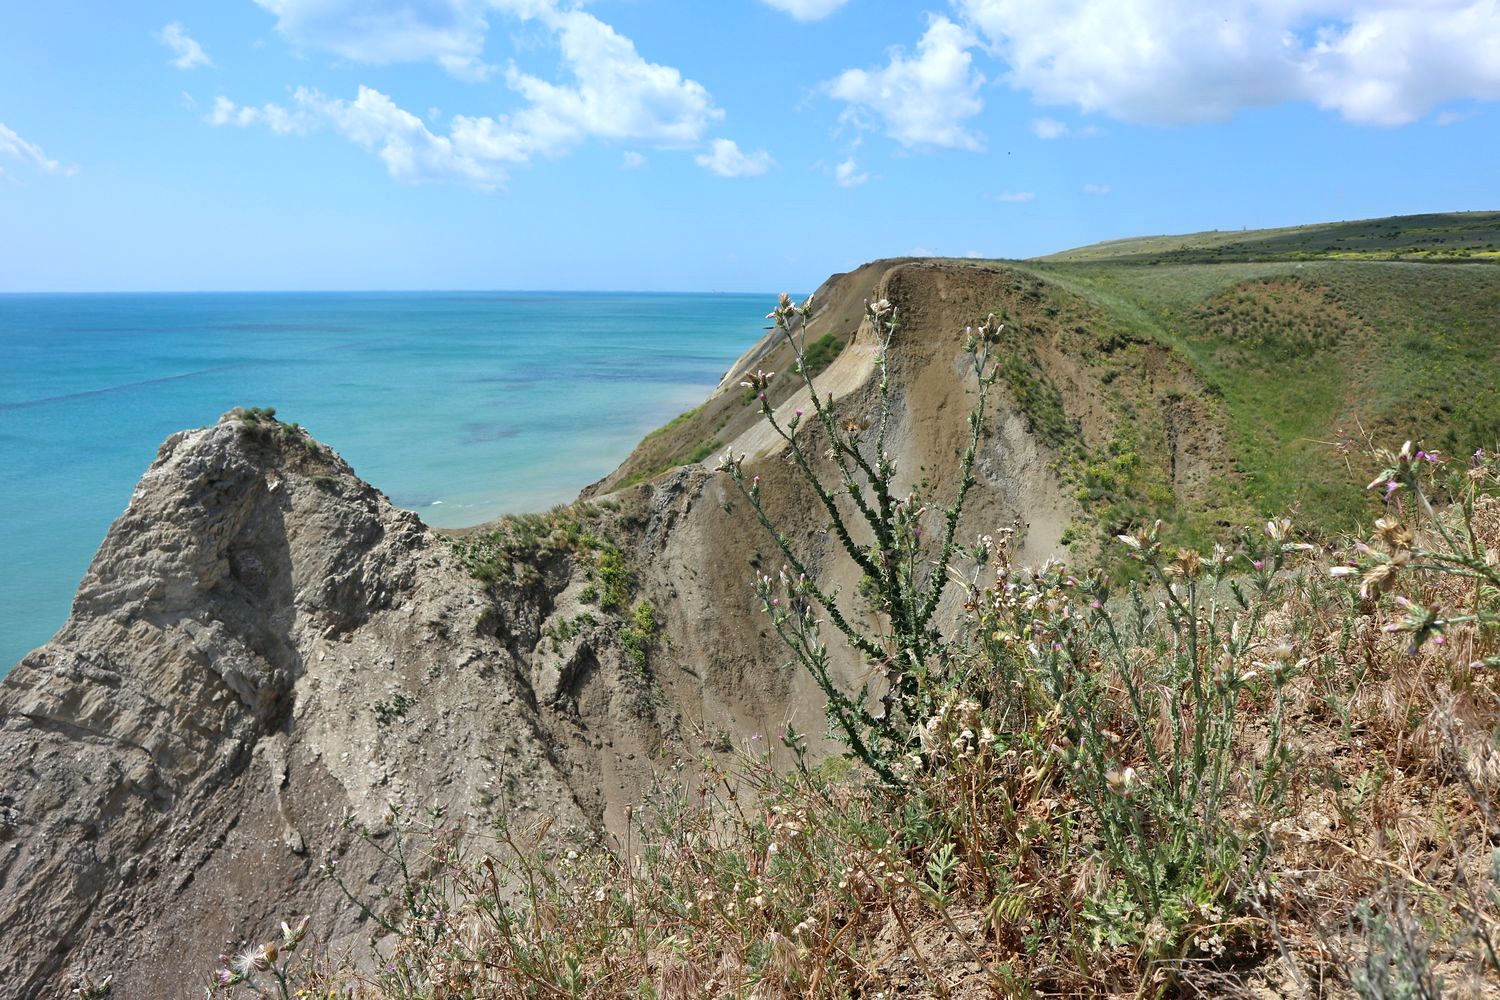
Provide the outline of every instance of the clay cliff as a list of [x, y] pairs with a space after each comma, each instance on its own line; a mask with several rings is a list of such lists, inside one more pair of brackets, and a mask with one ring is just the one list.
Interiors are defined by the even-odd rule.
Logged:
[[[572, 510], [532, 527], [543, 536], [511, 549], [504, 570], [475, 575], [475, 555], [493, 528], [441, 535], [392, 505], [323, 444], [261, 412], [244, 411], [168, 439], [98, 552], [63, 629], [0, 682], [0, 998], [59, 997], [77, 972], [110, 973], [123, 1000], [197, 995], [223, 948], [306, 913], [319, 940], [358, 949], [372, 932], [318, 868], [336, 858], [354, 887], [375, 893], [390, 871], [357, 830], [368, 827], [379, 845], [389, 808], [443, 810], [441, 822], [477, 838], [499, 817], [520, 828], [551, 817], [548, 836], [560, 844], [610, 834], [656, 770], [677, 757], [717, 751], [757, 733], [823, 729], [819, 700], [760, 622], [748, 581], [778, 562], [733, 485], [702, 462], [672, 467], [673, 453], [701, 440], [748, 455], [776, 515], [834, 585], [851, 594], [859, 583], [828, 542], [825, 519], [764, 434], [733, 372], [701, 409], [650, 440]], [[873, 338], [861, 319], [864, 298], [889, 297], [905, 318], [891, 353], [899, 403], [892, 449], [901, 468], [941, 485], [960, 462], [969, 397], [961, 357], [962, 329], [1017, 295], [1021, 279], [1003, 267], [888, 261], [833, 279], [818, 292], [810, 337], [829, 338], [839, 351], [817, 382], [850, 415], [872, 407]], [[1056, 455], [1003, 385], [977, 466], [980, 482], [963, 520], [963, 537], [1021, 522], [1024, 559], [1052, 555], [1078, 507], [1053, 470]], [[1044, 335], [1036, 347], [1058, 389], [1082, 414], [1100, 387]], [[628, 595], [614, 611], [598, 607], [602, 550], [618, 554]], [[745, 355], [746, 365], [789, 371], [790, 350], [770, 337]], [[650, 605], [655, 632], [631, 636], [630, 608]], [[789, 379], [772, 401], [785, 409], [799, 404]], [[863, 669], [846, 655], [842, 668], [851, 679]], [[1211, 413], [1189, 420], [1211, 435]]]

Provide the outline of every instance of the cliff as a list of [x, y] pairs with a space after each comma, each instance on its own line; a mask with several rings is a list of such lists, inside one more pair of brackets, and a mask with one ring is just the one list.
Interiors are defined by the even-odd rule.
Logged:
[[[381, 830], [389, 806], [444, 809], [444, 821], [478, 835], [499, 815], [518, 827], [551, 816], [550, 837], [577, 840], [617, 827], [659, 763], [785, 727], [822, 731], [819, 700], [762, 630], [747, 587], [756, 566], [775, 564], [764, 538], [726, 481], [696, 465], [618, 490], [586, 514], [629, 568], [629, 602], [648, 601], [661, 625], [648, 660], [623, 640], [628, 615], [593, 611], [586, 592], [598, 570], [596, 552], [545, 544], [522, 556], [525, 571], [479, 583], [464, 549], [483, 529], [451, 542], [391, 505], [329, 449], [259, 411], [233, 411], [216, 425], [169, 438], [95, 556], [65, 627], [0, 683], [0, 981], [5, 997], [49, 996], [82, 970], [115, 975], [115, 997], [188, 996], [223, 949], [293, 914], [311, 913], [320, 939], [354, 947], [371, 933], [317, 868], [334, 858], [364, 886], [380, 884], [384, 861], [353, 829]], [[1004, 274], [885, 263], [830, 281], [814, 332], [836, 326], [851, 344], [820, 378], [848, 407], [868, 406], [870, 350], [856, 304], [869, 295], [889, 296], [909, 312], [898, 347], [905, 405], [895, 439], [903, 466], [940, 478], [958, 460], [966, 393], [957, 365], [962, 327], [986, 312]], [[1014, 412], [1002, 415], [982, 463], [984, 490], [969, 514], [974, 532], [1027, 514], [1045, 522], [1032, 553], [1052, 551], [1068, 511], [1043, 448]], [[755, 455], [776, 509], [814, 554], [827, 549], [823, 521], [755, 428], [731, 378], [705, 408], [733, 410], [734, 448]], [[755, 362], [787, 369], [786, 348], [768, 339]]]
[[[700, 408], [646, 439], [623, 465], [570, 509], [444, 535], [390, 504], [329, 449], [261, 411], [232, 411], [216, 425], [169, 438], [98, 552], [64, 628], [0, 683], [0, 997], [54, 996], [77, 972], [112, 973], [122, 999], [194, 995], [222, 950], [296, 915], [311, 914], [315, 937], [332, 948], [361, 948], [373, 929], [318, 870], [333, 859], [366, 896], [389, 884], [387, 811], [442, 809], [441, 823], [478, 840], [499, 820], [523, 830], [550, 818], [547, 835], [559, 845], [617, 833], [653, 775], [676, 760], [722, 751], [755, 734], [823, 730], [821, 699], [762, 622], [749, 590], [753, 575], [780, 562], [733, 485], [708, 468], [723, 450], [746, 455], [773, 515], [831, 587], [853, 594], [861, 583], [830, 542], [825, 515], [783, 459], [733, 372]], [[960, 539], [1019, 523], [1019, 560], [1090, 550], [1092, 539], [1171, 504], [1213, 510], [1239, 483], [1223, 402], [1168, 337], [1151, 338], [1103, 309], [1077, 277], [985, 262], [878, 261], [824, 284], [807, 335], [824, 360], [816, 385], [852, 421], [874, 412], [874, 337], [861, 318], [865, 299], [891, 299], [903, 320], [892, 346], [893, 456], [905, 476], [927, 479], [942, 502], [961, 462], [972, 390], [963, 373], [963, 328], [997, 311], [1012, 323]], [[790, 372], [792, 350], [772, 334], [745, 355], [742, 366]], [[770, 400], [784, 415], [807, 402], [793, 379], [777, 379]], [[838, 668], [853, 687], [864, 667], [839, 649]], [[816, 456], [818, 428], [803, 427]]]

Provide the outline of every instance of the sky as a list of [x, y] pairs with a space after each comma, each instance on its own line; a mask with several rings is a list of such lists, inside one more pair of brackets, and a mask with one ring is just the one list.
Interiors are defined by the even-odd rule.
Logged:
[[829, 274], [895, 254], [1024, 257], [1119, 237], [1500, 207], [1500, 0], [472, 0], [94, 0], [53, 0], [0, 6], [0, 292], [331, 289], [810, 290]]

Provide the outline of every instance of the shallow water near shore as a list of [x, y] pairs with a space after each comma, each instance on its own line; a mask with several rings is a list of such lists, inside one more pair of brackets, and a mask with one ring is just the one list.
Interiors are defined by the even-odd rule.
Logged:
[[617, 465], [646, 432], [703, 400], [733, 361], [761, 335], [770, 296], [538, 293], [229, 293], [224, 294], [0, 295], [0, 545], [8, 568], [0, 577], [0, 675], [60, 627], [88, 562], [162, 441], [176, 430], [208, 424], [237, 405], [275, 406], [279, 419], [298, 422], [348, 460], [358, 474], [434, 526], [460, 526], [564, 502]]

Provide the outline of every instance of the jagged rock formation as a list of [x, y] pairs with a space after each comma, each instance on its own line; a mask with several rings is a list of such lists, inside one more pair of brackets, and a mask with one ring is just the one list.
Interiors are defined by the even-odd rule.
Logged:
[[[113, 973], [122, 1000], [194, 995], [226, 942], [262, 936], [283, 917], [310, 912], [319, 940], [354, 947], [371, 932], [317, 868], [334, 856], [353, 880], [373, 887], [390, 874], [343, 820], [378, 827], [390, 804], [444, 807], [448, 821], [478, 835], [498, 813], [519, 824], [551, 816], [553, 838], [590, 838], [617, 825], [666, 747], [694, 752], [756, 733], [821, 729], [821, 702], [751, 608], [749, 581], [756, 569], [778, 565], [771, 546], [727, 480], [696, 464], [627, 486], [682, 443], [709, 437], [750, 456], [775, 514], [837, 588], [852, 594], [859, 583], [828, 541], [825, 517], [778, 455], [731, 376], [691, 420], [643, 444], [618, 473], [586, 492], [612, 499], [591, 514], [634, 568], [637, 594], [656, 608], [664, 629], [645, 675], [622, 648], [620, 621], [580, 619], [593, 563], [565, 550], [542, 555], [524, 579], [477, 582], [445, 539], [364, 483], [337, 456], [296, 429], [244, 411], [168, 440], [95, 557], [65, 628], [0, 683], [0, 997], [55, 996], [72, 972]], [[832, 280], [820, 291], [812, 335], [834, 334], [848, 345], [818, 380], [850, 415], [870, 411], [873, 338], [860, 322], [863, 298], [890, 297], [906, 318], [892, 352], [899, 400], [891, 449], [902, 468], [942, 485], [958, 466], [969, 407], [960, 333], [1009, 292], [1015, 276], [1001, 269], [885, 261]], [[965, 537], [1024, 520], [1024, 558], [1049, 556], [1077, 508], [1053, 470], [1055, 455], [1003, 391], [977, 467], [980, 483], [962, 523]], [[1045, 343], [1062, 389], [1086, 412], [1092, 376]], [[791, 352], [770, 338], [746, 355], [745, 363], [787, 371]], [[1198, 413], [1175, 423], [1211, 433], [1211, 422]], [[787, 410], [798, 402], [789, 385], [772, 401]]]
[[559, 836], [587, 836], [597, 823], [597, 806], [577, 792], [569, 754], [544, 727], [527, 677], [500, 636], [498, 604], [483, 596], [442, 540], [356, 477], [344, 462], [299, 432], [230, 416], [215, 426], [169, 438], [101, 548], [78, 593], [69, 622], [49, 644], [26, 658], [0, 686], [0, 995], [53, 996], [62, 974], [82, 967], [114, 973], [117, 997], [187, 997], [205, 980], [225, 942], [262, 934], [288, 913], [311, 912], [329, 938], [359, 939], [353, 913], [315, 873], [319, 862], [355, 847], [343, 863], [358, 876], [376, 876], [376, 861], [342, 830], [344, 817], [379, 826], [389, 803], [444, 806], [457, 821], [485, 816], [501, 800], [515, 817], [553, 816]]

